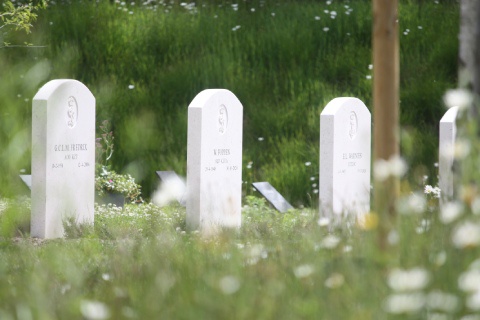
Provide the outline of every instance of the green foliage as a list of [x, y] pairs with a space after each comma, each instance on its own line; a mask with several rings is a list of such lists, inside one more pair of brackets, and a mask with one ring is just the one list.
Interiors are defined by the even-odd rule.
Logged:
[[142, 202], [141, 193], [141, 186], [137, 184], [132, 176], [128, 174], [120, 174], [104, 166], [99, 166], [96, 173], [95, 182], [95, 188], [99, 196], [103, 196], [109, 193], [119, 193], [123, 195], [130, 202]]
[[[316, 197], [310, 178], [318, 174], [319, 116], [322, 109], [331, 99], [340, 96], [357, 96], [371, 108], [371, 22], [371, 1], [333, 1], [329, 6], [326, 2], [305, 1], [301, 3], [290, 1], [271, 2], [255, 1], [232, 3], [209, 1], [193, 5], [181, 5], [180, 1], [167, 2], [129, 3], [104, 1], [80, 3], [59, 1], [40, 12], [39, 25], [30, 36], [49, 46], [32, 51], [2, 52], [0, 59], [4, 82], [16, 82], [0, 94], [6, 101], [8, 117], [2, 117], [11, 129], [1, 129], [3, 141], [12, 141], [24, 128], [24, 119], [29, 119], [31, 106], [15, 96], [32, 97], [40, 85], [52, 78], [75, 78], [86, 84], [94, 93], [97, 103], [97, 119], [108, 119], [115, 138], [115, 157], [110, 159], [111, 168], [117, 172], [132, 174], [148, 198], [157, 184], [156, 170], [172, 170], [186, 176], [187, 107], [196, 94], [207, 88], [226, 88], [234, 92], [244, 106], [243, 181], [269, 181], [296, 206], [316, 206]], [[440, 2], [400, 2], [401, 84], [401, 116], [402, 132], [410, 137], [411, 144], [402, 143], [402, 152], [411, 166], [431, 177], [437, 176], [432, 164], [437, 162], [437, 140], [438, 122], [444, 111], [440, 98], [446, 89], [456, 84], [458, 16], [458, 5], [454, 1]], [[17, 77], [41, 62], [39, 81], [21, 80]], [[29, 148], [18, 156], [23, 160], [14, 162], [7, 172], [28, 167]], [[335, 19], [331, 19], [331, 11], [337, 12]], [[248, 162], [253, 162], [251, 171], [247, 169]]]
[[[46, 4], [45, 0], [41, 0], [34, 4], [30, 3], [26, 4], [15, 4], [10, 1], [2, 2], [3, 7], [0, 12], [0, 41], [1, 39], [0, 49], [13, 46], [11, 44], [3, 40], [8, 33], [8, 28], [12, 28], [15, 31], [25, 31], [27, 34], [31, 32], [32, 24], [38, 17], [37, 10], [46, 8]], [[31, 46], [33, 44], [23, 43], [27, 46]]]

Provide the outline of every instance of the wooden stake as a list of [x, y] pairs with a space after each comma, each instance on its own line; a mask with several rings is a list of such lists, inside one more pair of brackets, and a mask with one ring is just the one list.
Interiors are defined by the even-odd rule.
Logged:
[[[398, 24], [398, 0], [373, 0], [373, 77], [374, 155], [375, 161], [381, 159], [388, 160], [395, 156], [399, 155], [399, 47]], [[386, 238], [395, 214], [395, 204], [399, 191], [399, 181], [395, 178], [390, 178], [385, 181], [375, 181], [374, 188], [375, 209], [380, 216], [379, 242], [382, 248], [387, 247]]]

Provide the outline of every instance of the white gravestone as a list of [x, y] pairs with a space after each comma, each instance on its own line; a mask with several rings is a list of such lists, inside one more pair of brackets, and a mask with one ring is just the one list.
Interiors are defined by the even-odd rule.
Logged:
[[458, 111], [458, 107], [451, 107], [444, 115], [440, 121], [439, 136], [439, 187], [441, 191], [441, 203], [443, 203], [453, 199], [454, 193], [454, 177], [453, 173], [456, 132], [456, 119]]
[[75, 80], [62, 79], [50, 81], [41, 88], [33, 99], [32, 116], [32, 197], [31, 236], [42, 238], [55, 238], [64, 236], [63, 222], [67, 219], [72, 219], [77, 223], [94, 224], [95, 146], [95, 98], [86, 86]]
[[331, 100], [323, 110], [320, 117], [320, 166], [319, 185], [320, 215], [338, 221], [343, 217], [349, 217], [360, 218], [370, 210], [371, 136], [371, 115], [368, 109], [362, 101], [356, 98], [348, 97], [342, 97]]
[[233, 93], [224, 89], [207, 89], [197, 95], [188, 108], [187, 178], [186, 222], [189, 229], [198, 229], [209, 232], [219, 227], [241, 227], [242, 147], [243, 115], [243, 106]]

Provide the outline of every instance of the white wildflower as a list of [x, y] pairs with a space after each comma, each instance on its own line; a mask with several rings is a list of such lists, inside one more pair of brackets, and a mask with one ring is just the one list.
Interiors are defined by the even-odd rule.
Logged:
[[430, 277], [428, 271], [425, 269], [416, 267], [418, 268], [408, 269], [410, 270], [395, 269], [390, 272], [388, 279], [388, 284], [391, 289], [395, 291], [400, 292], [420, 290], [426, 287], [429, 281]]
[[330, 219], [325, 217], [320, 217], [322, 218], [319, 218], [318, 222], [317, 222], [319, 226], [328, 226], [330, 223]]
[[480, 311], [480, 290], [477, 290], [477, 291], [467, 297], [466, 304], [467, 308], [474, 311]]
[[328, 235], [323, 239], [321, 243], [321, 247], [328, 249], [332, 249], [336, 247], [339, 244], [340, 240], [341, 239], [333, 235]]
[[477, 246], [480, 244], [480, 225], [469, 221], [466, 221], [457, 226], [453, 231], [452, 237], [452, 241], [454, 245], [458, 248], [464, 248], [468, 247]]
[[298, 266], [294, 269], [294, 273], [295, 277], [300, 278], [304, 278], [309, 277], [312, 273], [313, 275], [314, 270], [313, 266], [309, 264], [305, 264], [303, 265]]
[[179, 202], [183, 201], [183, 198], [186, 191], [185, 182], [181, 177], [180, 179], [174, 178], [165, 179], [158, 190], [155, 191], [152, 197], [152, 202], [158, 206], [162, 207], [167, 205], [173, 201], [179, 201]]
[[427, 202], [423, 194], [417, 192], [409, 195], [410, 196], [403, 197], [397, 200], [396, 207], [399, 213], [406, 215], [413, 214], [420, 214], [425, 211], [427, 206]]
[[411, 294], [395, 294], [388, 296], [384, 304], [384, 307], [387, 312], [394, 314], [399, 314], [414, 313], [420, 311], [424, 307], [425, 303], [425, 298], [424, 294], [420, 293], [413, 293]]
[[480, 271], [479, 269], [476, 269], [472, 270], [467, 270], [466, 272], [462, 273], [458, 279], [458, 287], [463, 291], [469, 293], [474, 293], [480, 291]]
[[454, 312], [458, 307], [460, 302], [458, 297], [452, 294], [446, 293], [438, 290], [430, 292], [427, 296], [427, 304], [429, 308], [450, 313]]
[[82, 314], [86, 319], [93, 320], [99, 320], [106, 319], [110, 317], [110, 311], [108, 307], [104, 303], [97, 301], [86, 300], [82, 300], [80, 306], [80, 310]]
[[340, 287], [344, 284], [345, 280], [343, 275], [339, 273], [332, 273], [325, 281], [325, 286], [331, 289], [339, 288]]
[[471, 209], [473, 214], [476, 215], [480, 215], [480, 197], [475, 197], [471, 204]]
[[464, 208], [462, 203], [458, 202], [448, 202], [442, 206], [439, 217], [441, 222], [445, 224], [448, 224], [454, 221], [463, 214]]
[[391, 176], [396, 177], [401, 177], [408, 171], [408, 167], [405, 161], [400, 157], [394, 154], [388, 161], [383, 159], [379, 159], [375, 161], [374, 166], [374, 178], [379, 181], [384, 181]]
[[445, 105], [449, 108], [456, 106], [460, 109], [464, 109], [468, 108], [472, 105], [473, 101], [473, 96], [470, 91], [469, 91], [465, 89], [451, 89], [446, 92], [443, 98]]
[[240, 282], [237, 277], [228, 275], [230, 276], [225, 276], [220, 279], [219, 283], [219, 287], [222, 292], [227, 295], [230, 295], [238, 291], [240, 287]]

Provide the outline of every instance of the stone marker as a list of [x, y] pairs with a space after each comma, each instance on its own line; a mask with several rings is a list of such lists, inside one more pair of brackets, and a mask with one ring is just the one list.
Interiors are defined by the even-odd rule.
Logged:
[[32, 180], [31, 175], [19, 175], [19, 176], [26, 186], [31, 190], [32, 184]]
[[[186, 187], [184, 181], [177, 175], [175, 171], [156, 171], [157, 176], [159, 177], [162, 182], [163, 183], [167, 183], [168, 185], [172, 185], [180, 187], [181, 189], [186, 190]], [[181, 194], [175, 193], [176, 200], [181, 206], [185, 207], [186, 205], [185, 194], [179, 195]]]
[[440, 120], [439, 137], [439, 187], [441, 191], [441, 204], [452, 200], [454, 195], [454, 153], [456, 134], [456, 119], [458, 111], [458, 107], [451, 107]]
[[320, 215], [337, 221], [344, 217], [362, 218], [364, 214], [369, 212], [370, 208], [371, 136], [371, 114], [363, 102], [357, 98], [347, 97], [342, 97], [331, 100], [323, 110], [320, 117], [320, 162], [319, 189]]
[[284, 213], [293, 208], [279, 192], [268, 182], [254, 182], [252, 184], [256, 190], [260, 192], [273, 207], [279, 212]]
[[95, 153], [95, 98], [86, 86], [75, 80], [62, 79], [50, 81], [41, 88], [33, 99], [32, 114], [32, 199], [31, 236], [42, 238], [55, 238], [64, 236], [63, 222], [67, 219], [72, 219], [77, 223], [84, 223], [93, 224], [94, 219]]
[[243, 106], [233, 93], [224, 89], [207, 89], [197, 95], [188, 107], [188, 135], [187, 158], [187, 183], [186, 220], [188, 229], [198, 229], [209, 232], [219, 227], [241, 227], [242, 146]]

